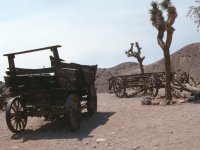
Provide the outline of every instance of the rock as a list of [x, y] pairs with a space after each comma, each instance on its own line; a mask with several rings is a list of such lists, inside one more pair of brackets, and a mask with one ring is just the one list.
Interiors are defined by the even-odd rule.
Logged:
[[195, 100], [195, 96], [189, 96], [188, 98], [188, 102], [189, 100], [190, 102]]
[[136, 146], [131, 149], [133, 150], [137, 150], [141, 147], [140, 146]]
[[159, 102], [159, 105], [164, 106], [169, 105], [170, 104], [170, 100], [163, 100]]
[[98, 143], [102, 142], [106, 142], [107, 140], [104, 138], [100, 138], [96, 139], [96, 142]]
[[151, 102], [152, 98], [149, 96], [145, 97], [142, 97], [141, 104], [144, 105], [151, 105], [152, 104]]
[[185, 99], [182, 99], [177, 102], [181, 103], [185, 103], [189, 100]]
[[18, 146], [11, 146], [11, 149], [18, 149]]
[[145, 100], [152, 100], [152, 97], [150, 96], [141, 97]]
[[149, 100], [142, 100], [141, 103], [143, 105], [151, 105], [151, 101]]
[[96, 144], [95, 143], [92, 147], [92, 148], [96, 148]]
[[173, 100], [169, 103], [172, 104], [176, 104], [177, 102], [177, 100]]
[[159, 105], [159, 101], [157, 100], [153, 100], [151, 101], [152, 105]]
[[88, 142], [84, 142], [84, 145], [88, 145], [90, 143]]
[[109, 142], [108, 144], [105, 145], [108, 147], [110, 147], [111, 146]]
[[159, 105], [162, 106], [166, 106], [167, 105], [166, 102], [160, 102]]
[[173, 100], [167, 100], [166, 103], [168, 105], [170, 105], [170, 102]]

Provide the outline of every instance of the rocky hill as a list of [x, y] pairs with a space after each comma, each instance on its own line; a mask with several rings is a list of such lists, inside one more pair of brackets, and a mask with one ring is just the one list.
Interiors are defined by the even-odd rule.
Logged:
[[[182, 48], [171, 55], [172, 71], [179, 72], [186, 72], [190, 74], [196, 81], [200, 82], [200, 74], [199, 76], [200, 70], [200, 43], [193, 43]], [[128, 62], [127, 63], [123, 63], [111, 68], [105, 69], [98, 69], [98, 72], [96, 82], [96, 87], [98, 88], [98, 92], [107, 92], [108, 90], [108, 84], [107, 79], [111, 77], [110, 73], [114, 76], [123, 75], [127, 75], [136, 73], [140, 73], [140, 69], [138, 63]], [[164, 59], [162, 59], [158, 61], [149, 65], [144, 66], [145, 73], [146, 72], [160, 72], [164, 71]]]
[[[185, 46], [171, 55], [171, 63], [172, 71], [179, 72], [186, 72], [190, 74], [190, 76], [191, 76], [198, 81], [200, 81], [200, 75], [199, 77], [200, 69], [200, 43], [196, 43]], [[162, 59], [152, 64], [145, 66], [145, 71], [148, 72], [155, 72], [164, 71], [164, 59]]]

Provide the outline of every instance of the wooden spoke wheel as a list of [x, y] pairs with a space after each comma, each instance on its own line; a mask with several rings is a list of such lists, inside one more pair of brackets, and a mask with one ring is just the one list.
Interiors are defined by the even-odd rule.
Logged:
[[132, 94], [136, 95], [141, 96], [145, 95], [145, 91], [144, 90], [143, 85], [139, 86], [138, 86], [134, 88], [135, 90], [136, 91]]
[[145, 95], [146, 93], [146, 80], [141, 78], [139, 81], [139, 85], [137, 87], [137, 94], [141, 96]]
[[123, 82], [122, 78], [119, 78], [119, 77], [115, 79], [113, 84], [113, 88], [114, 92], [117, 97], [121, 98], [125, 95], [126, 91], [125, 86]]
[[68, 122], [69, 128], [71, 131], [75, 131], [79, 129], [81, 121], [81, 108], [79, 96], [74, 94], [72, 94], [68, 96], [67, 99], [65, 106], [65, 114], [67, 122]]
[[11, 132], [16, 133], [22, 132], [25, 128], [27, 123], [27, 116], [25, 106], [26, 105], [22, 104], [21, 99], [18, 97], [16, 97], [12, 99], [8, 102], [8, 104], [6, 108], [6, 122], [8, 127]]
[[148, 78], [146, 82], [146, 94], [150, 95], [148, 96], [156, 97], [158, 93], [158, 87], [155, 79], [153, 78]]
[[97, 98], [96, 89], [94, 85], [91, 85], [91, 86], [88, 93], [87, 106], [88, 115], [92, 115], [97, 112]]

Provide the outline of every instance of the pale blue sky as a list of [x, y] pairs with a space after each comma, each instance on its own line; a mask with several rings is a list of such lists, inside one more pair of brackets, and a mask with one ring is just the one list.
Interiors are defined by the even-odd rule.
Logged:
[[[128, 58], [124, 52], [130, 48], [130, 42], [138, 41], [142, 49], [142, 55], [147, 56], [143, 64], [149, 64], [162, 58], [163, 56], [162, 51], [158, 45], [156, 40], [157, 32], [155, 28], [153, 28], [149, 19], [150, 0], [143, 1], [129, 0], [45, 0], [0, 0], [0, 80], [2, 79], [6, 68], [8, 67], [7, 58], [2, 56], [3, 54], [13, 52], [59, 44], [63, 46], [60, 50], [60, 57], [66, 60], [66, 62], [74, 62], [84, 64], [97, 64], [101, 67], [111, 67], [126, 61], [137, 61], [133, 58]], [[196, 26], [190, 18], [186, 17], [189, 5], [194, 4], [193, 0], [172, 1], [177, 8], [178, 16], [174, 25], [176, 29], [174, 33], [174, 37], [171, 48], [171, 53], [172, 53], [188, 44], [200, 41], [200, 32], [197, 33]], [[27, 57], [19, 56], [16, 57], [16, 62], [19, 67], [29, 67], [40, 68], [49, 64], [48, 56], [48, 52], [43, 53], [24, 55]]]

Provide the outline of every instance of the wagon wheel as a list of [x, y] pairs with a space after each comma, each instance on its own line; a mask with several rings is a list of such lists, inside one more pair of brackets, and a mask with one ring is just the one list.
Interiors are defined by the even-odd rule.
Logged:
[[6, 108], [6, 122], [8, 127], [11, 132], [16, 133], [22, 132], [25, 128], [27, 123], [27, 116], [25, 106], [26, 105], [22, 104], [21, 99], [18, 97], [16, 97], [12, 99], [8, 102], [8, 104]]
[[92, 115], [97, 112], [97, 100], [96, 89], [94, 85], [95, 84], [91, 85], [91, 86], [89, 90], [87, 102], [87, 107], [88, 115]]
[[142, 86], [138, 86], [140, 85], [133, 87], [131, 87], [132, 91], [132, 92], [131, 96], [142, 95], [143, 95], [143, 93]]
[[68, 96], [67, 99], [65, 106], [65, 114], [67, 122], [69, 125], [70, 130], [73, 131], [77, 131], [75, 130], [79, 129], [81, 121], [81, 108], [79, 96], [74, 94], [72, 94]]
[[138, 94], [142, 96], [146, 94], [146, 80], [142, 78], [139, 80], [140, 83], [137, 87]]
[[156, 97], [158, 93], [158, 87], [155, 79], [153, 78], [148, 78], [146, 82], [146, 94], [150, 95], [148, 96]]
[[122, 78], [119, 78], [119, 77], [115, 79], [113, 84], [113, 88], [114, 92], [117, 97], [122, 98], [125, 94], [126, 91], [125, 86], [123, 82]]

